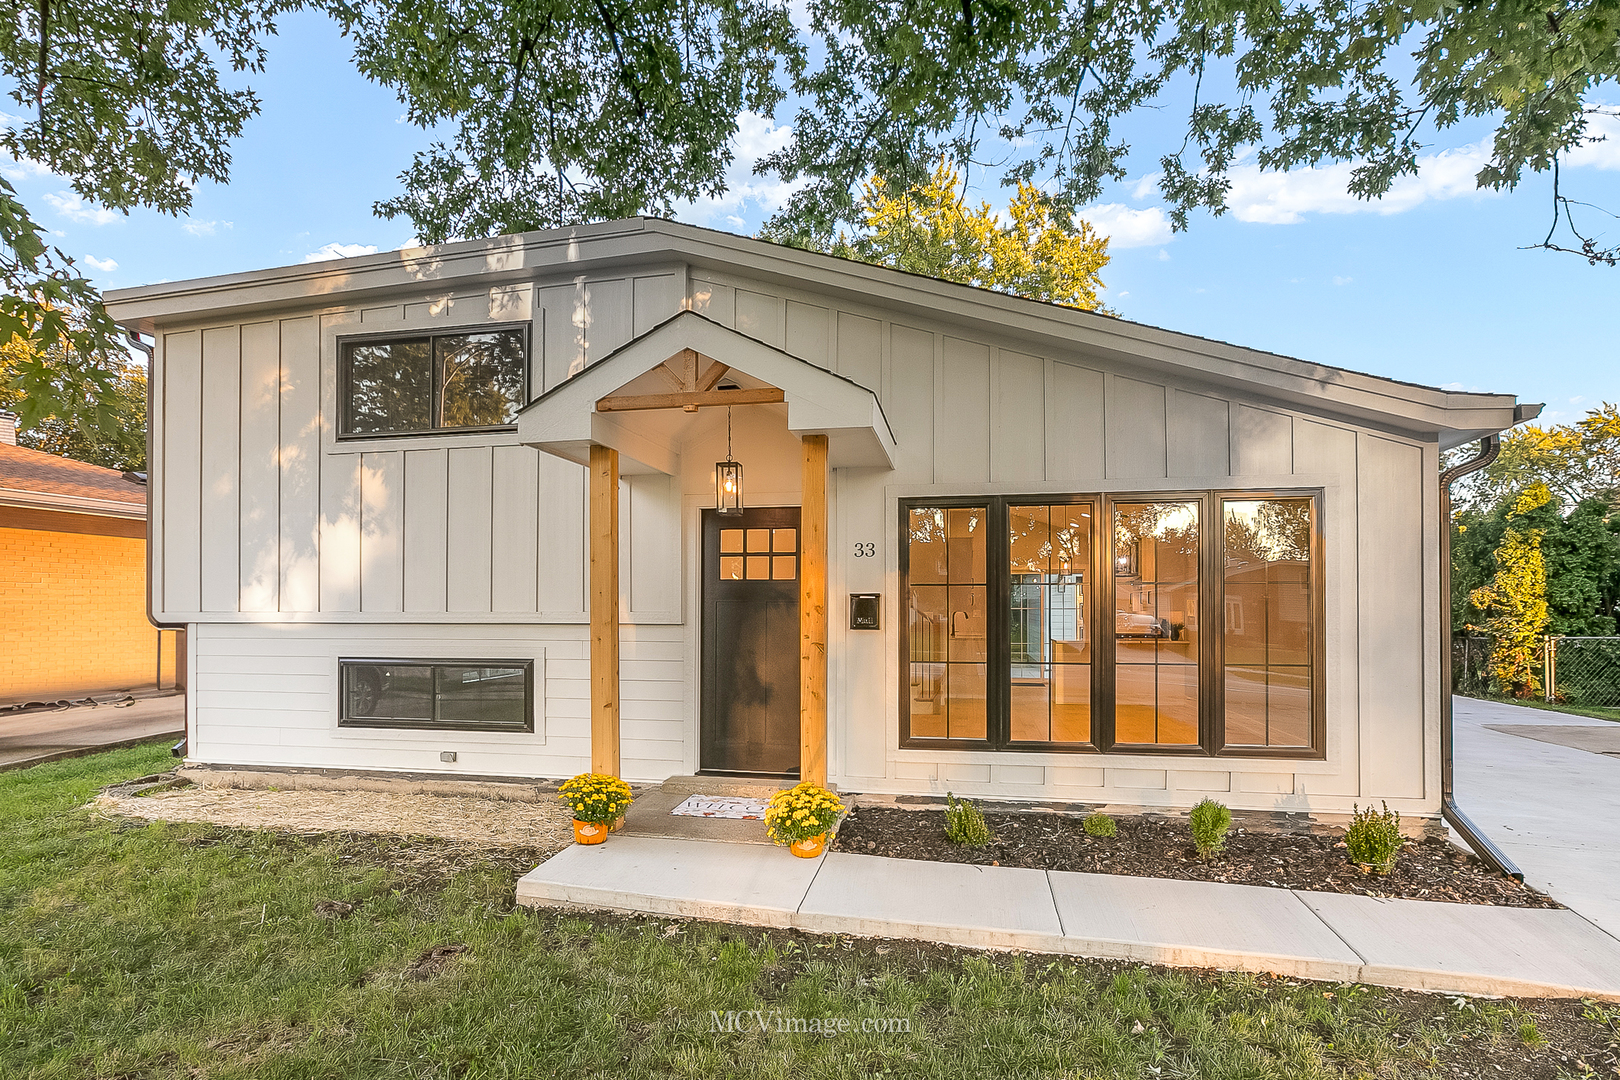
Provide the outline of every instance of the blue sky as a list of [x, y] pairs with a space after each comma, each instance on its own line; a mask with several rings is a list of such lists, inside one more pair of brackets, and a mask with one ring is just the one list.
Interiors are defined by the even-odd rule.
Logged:
[[[1572, 256], [1518, 249], [1545, 234], [1551, 181], [1533, 176], [1513, 195], [1481, 195], [1471, 187], [1487, 128], [1462, 126], [1432, 138], [1441, 156], [1380, 204], [1359, 203], [1343, 195], [1342, 174], [1328, 170], [1276, 176], [1249, 168], [1236, 171], [1231, 213], [1219, 219], [1196, 215], [1188, 232], [1171, 236], [1147, 174], [1151, 165], [1107, 193], [1090, 217], [1113, 235], [1105, 301], [1125, 318], [1284, 354], [1430, 385], [1515, 393], [1523, 400], [1547, 402], [1547, 420], [1569, 421], [1604, 400], [1620, 402], [1620, 269], [1595, 268]], [[396, 248], [413, 238], [409, 222], [377, 219], [370, 207], [398, 191], [398, 175], [430, 136], [402, 121], [403, 105], [353, 71], [347, 48], [323, 15], [299, 14], [283, 19], [267, 72], [250, 80], [264, 104], [234, 148], [231, 184], [199, 187], [190, 218], [175, 219], [143, 210], [124, 217], [81, 204], [61, 180], [18, 166], [5, 169], [36, 216], [99, 286], [113, 288], [302, 262], [314, 255]], [[735, 232], [753, 232], [781, 195], [781, 185], [749, 176], [745, 165], [785, 136], [772, 120], [748, 118], [741, 136], [734, 197], [684, 209], [682, 219]], [[1566, 193], [1620, 211], [1620, 122], [1613, 139], [1586, 150], [1564, 174]], [[1144, 164], [1180, 141], [1178, 110], [1171, 104], [1127, 132]], [[1004, 204], [1005, 194], [990, 189], [982, 197]]]

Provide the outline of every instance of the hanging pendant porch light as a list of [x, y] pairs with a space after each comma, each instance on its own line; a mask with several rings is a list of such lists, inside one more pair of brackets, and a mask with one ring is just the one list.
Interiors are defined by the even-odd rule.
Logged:
[[741, 464], [733, 459], [732, 446], [731, 407], [727, 407], [727, 459], [716, 464], [716, 510], [722, 514], [740, 514], [743, 510], [743, 472]]

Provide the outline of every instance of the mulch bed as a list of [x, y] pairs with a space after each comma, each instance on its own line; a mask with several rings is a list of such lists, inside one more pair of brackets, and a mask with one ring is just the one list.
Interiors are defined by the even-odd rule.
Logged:
[[1535, 908], [1558, 908], [1557, 902], [1490, 869], [1476, 858], [1438, 837], [1407, 841], [1395, 870], [1386, 876], [1369, 875], [1350, 862], [1337, 834], [1274, 831], [1234, 826], [1223, 853], [1207, 861], [1199, 860], [1185, 820], [1153, 816], [1115, 817], [1119, 835], [1106, 839], [1087, 836], [1077, 816], [1056, 813], [986, 812], [993, 840], [982, 849], [957, 846], [944, 837], [944, 811], [864, 807], [849, 815], [838, 829], [832, 850], [908, 859], [1217, 882], [1410, 899]]

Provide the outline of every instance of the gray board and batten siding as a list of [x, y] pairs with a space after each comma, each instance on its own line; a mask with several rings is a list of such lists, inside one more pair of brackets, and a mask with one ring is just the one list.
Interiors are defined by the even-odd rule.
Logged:
[[[829, 778], [849, 791], [970, 793], [1137, 805], [1186, 805], [1213, 791], [1233, 806], [1341, 811], [1375, 798], [1411, 814], [1438, 809], [1436, 478], [1439, 451], [1498, 426], [1514, 399], [1419, 388], [662, 222], [636, 221], [111, 293], [114, 317], [157, 336], [152, 474], [155, 617], [191, 626], [191, 759], [211, 763], [560, 777], [589, 765], [585, 471], [499, 432], [339, 440], [336, 434], [338, 340], [357, 335], [529, 323], [529, 392], [535, 398], [684, 309], [861, 384], [877, 394], [895, 443], [895, 469], [835, 469], [831, 490]], [[933, 495], [1320, 489], [1325, 576], [1327, 752], [1318, 760], [899, 748], [898, 500]], [[695, 770], [697, 763], [697, 521], [725, 443], [721, 413], [682, 446], [678, 472], [627, 475], [620, 491], [624, 774], [642, 781]], [[534, 733], [399, 731], [337, 727], [338, 656], [443, 657], [449, 654], [535, 662]], [[736, 440], [750, 495], [763, 504], [798, 502], [797, 445], [773, 405], [737, 410]], [[847, 631], [841, 598], [866, 591], [884, 594], [883, 632]], [[852, 544], [874, 541], [880, 558], [851, 559]]]

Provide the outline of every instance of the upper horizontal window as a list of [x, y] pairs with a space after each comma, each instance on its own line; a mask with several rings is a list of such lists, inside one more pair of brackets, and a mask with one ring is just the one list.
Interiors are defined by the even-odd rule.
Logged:
[[521, 328], [344, 342], [340, 358], [342, 435], [405, 434], [497, 428], [513, 425], [526, 400], [528, 358], [527, 333]]

